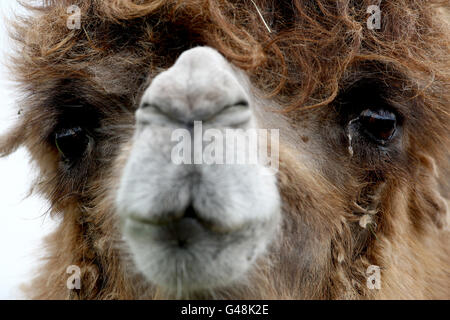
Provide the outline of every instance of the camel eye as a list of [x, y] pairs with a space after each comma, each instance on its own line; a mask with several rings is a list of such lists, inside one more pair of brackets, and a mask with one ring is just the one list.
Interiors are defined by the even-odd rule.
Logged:
[[76, 127], [68, 129], [63, 129], [59, 131], [55, 134], [55, 144], [58, 150], [65, 160], [75, 160], [83, 155], [87, 147], [89, 140], [87, 135], [85, 131], [80, 127]]
[[387, 142], [392, 139], [396, 131], [397, 125], [397, 118], [395, 114], [387, 110], [383, 109], [376, 110], [366, 109], [359, 115], [359, 120], [366, 134], [377, 142], [383, 144]]

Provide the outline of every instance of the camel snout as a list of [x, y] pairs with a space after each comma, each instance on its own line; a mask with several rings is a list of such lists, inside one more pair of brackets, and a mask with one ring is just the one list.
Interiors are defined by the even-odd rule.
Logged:
[[229, 63], [215, 50], [207, 47], [198, 47], [184, 52], [172, 67], [156, 76], [144, 93], [136, 115], [137, 124], [161, 124], [161, 122], [169, 122], [180, 125], [192, 126], [194, 121], [201, 121], [217, 125], [228, 126], [244, 123], [250, 120], [249, 98], [244, 88], [237, 78], [236, 74]]

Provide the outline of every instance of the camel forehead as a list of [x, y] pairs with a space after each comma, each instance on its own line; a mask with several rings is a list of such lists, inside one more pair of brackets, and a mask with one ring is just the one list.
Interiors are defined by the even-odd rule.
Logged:
[[103, 90], [106, 94], [123, 95], [127, 95], [131, 92], [137, 89], [136, 84], [139, 80], [139, 78], [143, 78], [150, 70], [135, 68], [137, 67], [126, 58], [131, 54], [125, 51], [124, 52], [114, 53], [87, 66], [87, 71], [91, 76], [90, 80], [94, 82], [99, 89]]
[[[160, 10], [147, 15], [143, 6], [138, 19], [126, 16], [126, 7], [122, 11], [118, 8], [112, 9], [102, 5], [93, 7], [87, 2], [82, 2], [83, 32], [69, 32], [64, 15], [58, 18], [53, 16], [66, 8], [55, 2], [55, 7], [41, 20], [47, 20], [52, 25], [51, 29], [42, 30], [42, 26], [33, 26], [31, 34], [39, 33], [27, 44], [30, 56], [44, 61], [53, 67], [50, 74], [38, 68], [33, 71], [36, 76], [62, 78], [73, 74], [80, 78], [79, 72], [107, 93], [122, 95], [133, 95], [145, 79], [173, 65], [177, 58], [190, 48], [199, 44], [216, 46], [226, 55], [229, 62], [240, 67], [243, 59], [258, 61], [263, 41], [254, 38], [255, 43], [250, 42], [243, 47], [243, 53], [228, 52], [228, 46], [243, 45], [244, 40], [237, 43], [226, 43], [225, 47], [209, 38], [209, 32], [214, 32], [214, 23], [203, 21], [201, 29], [196, 29], [194, 22], [201, 23], [193, 18], [201, 16], [208, 19], [208, 14], [194, 12], [199, 3], [187, 1], [185, 5], [186, 12], [181, 12], [174, 18], [169, 11]], [[324, 60], [314, 68], [304, 71], [305, 65], [292, 64], [288, 67], [292, 73], [292, 88], [286, 86], [285, 92], [290, 96], [302, 90], [301, 86], [309, 81], [308, 76], [316, 77], [315, 72], [324, 68], [325, 78], [312, 80], [322, 82], [321, 86], [325, 87], [329, 86], [337, 72], [342, 73], [343, 68], [331, 68], [340, 64], [339, 56], [345, 57], [349, 52], [343, 42], [348, 41], [344, 37], [315, 31], [319, 30], [305, 28], [293, 33], [290, 42], [284, 46], [294, 46], [301, 50], [308, 49], [303, 52], [304, 60], [314, 63]], [[260, 79], [273, 79], [271, 86], [276, 86], [285, 76], [276, 75], [280, 70], [269, 65], [264, 65], [258, 69], [258, 81], [254, 81], [256, 87], [266, 90]], [[239, 26], [244, 32], [255, 33], [253, 29], [262, 22], [257, 19], [253, 24]], [[326, 42], [330, 48], [323, 52], [314, 46], [313, 41]], [[299, 40], [304, 32], [314, 35], [315, 41]], [[314, 15], [309, 18], [325, 25], [330, 23], [318, 15]], [[62, 55], [54, 59], [53, 55], [44, 52], [59, 50]], [[120, 24], [112, 15], [122, 15]], [[101, 24], [98, 21], [98, 15], [106, 15]], [[254, 79], [254, 70], [245, 68]], [[35, 51], [30, 45], [36, 45], [40, 50]], [[312, 6], [316, 12], [319, 8], [314, 4]], [[42, 85], [37, 78], [37, 87]], [[323, 95], [330, 94], [324, 89]], [[168, 6], [174, 4], [169, 1]], [[327, 71], [324, 66], [331, 69]], [[293, 96], [291, 102], [296, 100]], [[345, 78], [345, 74], [340, 75]]]

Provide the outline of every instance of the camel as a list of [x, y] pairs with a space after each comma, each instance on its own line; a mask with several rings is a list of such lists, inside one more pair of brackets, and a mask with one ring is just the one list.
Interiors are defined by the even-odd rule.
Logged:
[[[256, 0], [252, 1], [182, 0], [48, 0], [39, 5], [27, 4], [29, 15], [11, 22], [13, 36], [20, 48], [12, 55], [11, 70], [22, 92], [20, 118], [0, 141], [0, 154], [4, 156], [25, 145], [40, 173], [32, 189], [49, 199], [51, 215], [61, 218], [57, 229], [45, 239], [45, 255], [39, 273], [25, 292], [32, 299], [450, 299], [449, 204], [450, 81], [448, 3], [444, 1], [397, 1]], [[279, 156], [250, 164], [206, 162], [175, 163], [173, 132], [195, 133], [197, 123], [218, 136], [229, 130], [237, 130], [239, 137], [246, 130], [279, 130], [278, 140], [269, 140], [268, 148]], [[184, 155], [199, 157], [199, 151], [188, 149]], [[248, 152], [248, 145], [236, 147], [237, 154]], [[73, 269], [78, 278], [70, 287]], [[373, 7], [379, 8], [379, 16], [374, 18]], [[226, 141], [223, 152], [232, 152]]]

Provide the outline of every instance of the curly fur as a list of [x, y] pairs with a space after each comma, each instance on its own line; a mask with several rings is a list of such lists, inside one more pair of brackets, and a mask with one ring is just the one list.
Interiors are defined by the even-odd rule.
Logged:
[[[128, 273], [119, 249], [119, 239], [110, 189], [115, 189], [127, 155], [127, 144], [133, 132], [133, 111], [150, 77], [171, 66], [182, 52], [199, 44], [215, 48], [233, 64], [247, 72], [262, 104], [271, 110], [261, 115], [266, 126], [284, 123], [278, 180], [283, 206], [283, 229], [268, 255], [259, 261], [244, 283], [199, 295], [194, 298], [368, 299], [403, 298], [449, 299], [450, 295], [448, 208], [450, 195], [449, 177], [450, 87], [448, 1], [379, 1], [382, 12], [382, 30], [366, 29], [366, 9], [373, 1], [327, 0], [283, 1], [259, 0], [255, 2], [273, 32], [269, 33], [251, 1], [178, 0], [97, 0], [55, 1], [36, 7], [29, 5], [31, 16], [14, 21], [13, 36], [21, 46], [13, 57], [12, 70], [23, 92], [21, 107], [25, 110], [11, 133], [0, 139], [0, 152], [5, 156], [24, 144], [41, 170], [35, 189], [50, 200], [52, 214], [62, 216], [59, 228], [45, 240], [48, 252], [40, 274], [27, 291], [32, 299], [102, 299], [167, 298], [164, 292], [146, 283], [139, 274]], [[337, 110], [362, 79], [369, 79], [402, 115], [404, 125], [402, 151], [390, 159], [356, 148], [353, 158], [348, 160], [346, 133], [339, 125]], [[68, 172], [60, 162], [58, 152], [50, 140], [62, 114], [61, 107], [75, 99], [88, 103], [100, 119], [97, 148], [89, 152], [81, 165]], [[367, 290], [365, 270], [370, 265], [380, 266], [382, 271], [382, 290]], [[70, 265], [80, 265], [83, 277], [81, 290], [68, 290], [66, 268]], [[67, 5], [78, 4], [82, 11], [82, 29], [67, 30]], [[309, 150], [310, 156], [303, 159], [302, 150]]]

